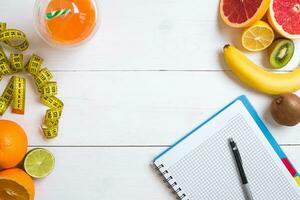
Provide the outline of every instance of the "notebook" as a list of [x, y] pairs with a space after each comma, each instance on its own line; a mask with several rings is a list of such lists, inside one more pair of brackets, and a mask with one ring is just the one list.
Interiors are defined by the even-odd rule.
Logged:
[[245, 96], [240, 96], [205, 122], [163, 152], [154, 159], [153, 164], [168, 185], [176, 195], [178, 199], [189, 200], [241, 200], [245, 199], [240, 179], [227, 139], [231, 137], [236, 141], [242, 158], [243, 164], [253, 196], [254, 200], [300, 200], [300, 195], [297, 180], [299, 180], [299, 175], [287, 158]]

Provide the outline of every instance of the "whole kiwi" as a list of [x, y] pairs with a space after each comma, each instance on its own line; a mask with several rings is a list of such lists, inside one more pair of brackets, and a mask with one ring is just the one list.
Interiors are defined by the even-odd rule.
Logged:
[[271, 113], [275, 121], [281, 125], [289, 126], [293, 126], [299, 123], [300, 121], [300, 99], [297, 95], [290, 93], [292, 94], [283, 94], [275, 98], [272, 103], [271, 108]]

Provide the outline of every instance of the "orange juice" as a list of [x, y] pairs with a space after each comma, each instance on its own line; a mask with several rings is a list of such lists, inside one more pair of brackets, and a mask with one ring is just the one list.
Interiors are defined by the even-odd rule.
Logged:
[[[97, 21], [97, 9], [94, 0], [51, 0], [46, 7], [44, 16], [50, 16], [50, 18], [44, 17], [44, 27], [48, 40], [52, 41], [52, 42], [64, 45], [75, 45], [80, 43], [90, 37], [94, 31], [96, 27]], [[63, 10], [67, 11], [59, 14], [56, 14]]]

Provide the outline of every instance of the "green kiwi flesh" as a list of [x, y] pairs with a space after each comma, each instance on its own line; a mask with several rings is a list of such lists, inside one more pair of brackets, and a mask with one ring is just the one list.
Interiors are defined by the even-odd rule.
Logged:
[[270, 63], [274, 68], [279, 69], [283, 67], [288, 64], [288, 63], [291, 59], [294, 53], [294, 44], [292, 40], [286, 39], [278, 39], [272, 44], [270, 58]]

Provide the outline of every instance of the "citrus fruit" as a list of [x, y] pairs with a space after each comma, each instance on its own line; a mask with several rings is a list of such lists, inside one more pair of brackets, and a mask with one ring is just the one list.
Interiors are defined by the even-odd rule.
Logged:
[[270, 0], [220, 0], [220, 15], [224, 22], [229, 26], [238, 28], [241, 27], [247, 27], [252, 25], [256, 22], [262, 18], [267, 11], [269, 6]]
[[268, 19], [273, 28], [280, 34], [285, 37], [287, 38], [294, 39], [300, 38], [300, 0], [271, 0], [270, 7], [268, 13]]
[[89, 37], [92, 33], [96, 25], [97, 13], [95, 4], [93, 0], [52, 0], [49, 4], [46, 12], [49, 13], [66, 9], [70, 10], [64, 15], [56, 17], [52, 19], [46, 20], [46, 26], [48, 30], [48, 33], [53, 40], [59, 43], [64, 44], [75, 44], [80, 42], [84, 40]]
[[0, 172], [0, 199], [3, 200], [32, 200], [34, 199], [35, 191], [34, 184], [32, 178], [23, 171], [23, 170], [15, 168], [10, 169], [6, 170]]
[[24, 168], [27, 173], [31, 176], [35, 178], [42, 178], [48, 176], [52, 171], [54, 167], [55, 163], [55, 159], [52, 153], [49, 151], [45, 149], [41, 148], [38, 148], [31, 150], [26, 156], [24, 160]]
[[275, 36], [273, 31], [269, 24], [266, 24], [268, 23], [262, 21], [258, 21], [253, 25], [249, 28], [245, 29], [242, 35], [242, 44], [244, 48], [250, 51], [260, 51], [267, 48], [267, 47], [271, 45], [273, 41]]
[[27, 151], [28, 141], [27, 142], [27, 137], [24, 131], [19, 125], [14, 122], [6, 120], [0, 120], [0, 168], [11, 168], [15, 166], [22, 161]]

